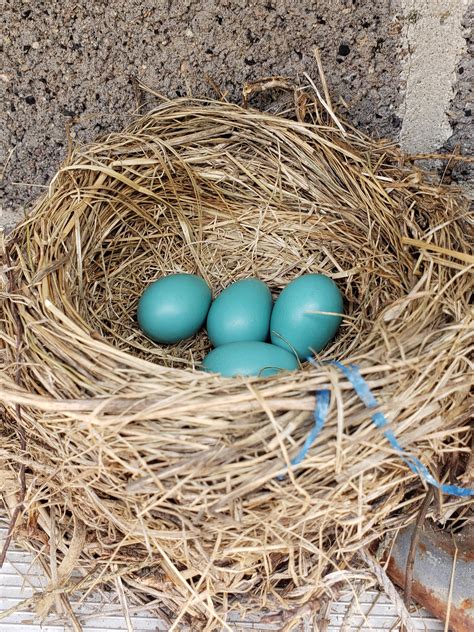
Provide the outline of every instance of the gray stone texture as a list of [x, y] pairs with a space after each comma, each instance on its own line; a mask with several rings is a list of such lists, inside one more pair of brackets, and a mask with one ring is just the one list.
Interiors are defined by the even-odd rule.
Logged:
[[[466, 42], [465, 52], [456, 66], [456, 76], [454, 86], [454, 97], [451, 102], [448, 112], [448, 119], [454, 132], [445, 144], [445, 150], [452, 151], [459, 148], [463, 154], [474, 156], [474, 134], [473, 130], [474, 112], [474, 36], [473, 32], [474, 16], [474, 2], [471, 2], [462, 21], [462, 33]], [[453, 169], [452, 176], [453, 180], [463, 184], [468, 184], [472, 192], [474, 184], [474, 165], [461, 163]]]
[[[11, 225], [20, 218], [55, 173], [65, 155], [67, 142], [66, 127], [72, 124], [72, 136], [81, 143], [122, 127], [137, 108], [138, 100], [133, 78], [137, 78], [168, 97], [190, 93], [196, 96], [216, 95], [205, 77], [210, 77], [232, 100], [239, 101], [244, 81], [274, 74], [300, 77], [305, 72], [317, 79], [313, 48], [319, 46], [328, 81], [335, 101], [347, 103], [352, 123], [372, 134], [397, 139], [400, 131], [403, 94], [402, 67], [405, 59], [403, 31], [407, 18], [397, 0], [115, 0], [40, 0], [34, 3], [22, 0], [4, 0], [2, 23], [3, 64], [0, 73], [0, 86], [2, 90], [1, 161], [5, 164], [0, 184], [3, 208], [0, 224]], [[465, 146], [468, 132], [466, 124], [469, 95], [463, 77], [469, 77], [468, 63], [462, 60], [464, 75], [458, 67], [459, 83], [451, 111], [457, 142]]]
[[65, 154], [66, 126], [73, 119], [77, 120], [74, 130], [78, 139], [86, 140], [122, 126], [138, 104], [131, 79], [135, 76], [166, 96], [185, 95], [189, 87], [195, 95], [215, 95], [205, 79], [206, 73], [234, 100], [239, 100], [243, 81], [273, 74], [296, 76], [305, 71], [316, 78], [317, 70], [312, 51], [315, 46], [320, 46], [327, 77], [335, 95], [343, 97], [350, 107], [352, 121], [375, 134], [395, 134], [400, 123], [395, 113], [399, 103], [397, 42], [400, 28], [395, 5], [388, 0], [361, 2], [324, 0], [316, 2], [288, 0], [190, 0], [156, 1], [146, 0], [90, 1], [47, 0], [35, 3], [9, 0], [3, 18], [7, 28], [4, 46], [5, 62], [2, 78], [6, 92], [6, 132], [4, 154], [14, 150], [5, 173], [5, 209], [11, 217], [43, 190], [31, 184], [44, 185], [51, 178]]

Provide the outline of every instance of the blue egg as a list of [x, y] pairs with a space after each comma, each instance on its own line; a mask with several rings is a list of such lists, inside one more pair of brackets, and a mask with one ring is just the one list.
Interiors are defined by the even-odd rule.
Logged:
[[270, 318], [273, 305], [272, 297], [269, 289], [261, 280], [250, 278], [233, 283], [220, 294], [212, 303], [207, 319], [207, 332], [211, 342], [214, 347], [234, 342], [255, 341], [266, 341], [269, 335]]
[[155, 341], [168, 344], [175, 343], [190, 337], [197, 333], [204, 323], [209, 309], [212, 297], [211, 291], [206, 283], [202, 278], [192, 274], [174, 274], [163, 278], [150, 284], [144, 292], [139, 301], [137, 313], [137, 319], [140, 327], [146, 335]]
[[[292, 281], [281, 293], [274, 305], [270, 326], [272, 343], [287, 350], [294, 350], [300, 359], [305, 359], [324, 348], [331, 339], [335, 336], [342, 321], [343, 305], [343, 298], [335, 282], [329, 277], [319, 274], [306, 274]], [[332, 314], [318, 314], [314, 312], [329, 312]]]
[[206, 371], [218, 373], [225, 377], [244, 376], [255, 376], [268, 377], [283, 371], [292, 371], [298, 368], [299, 364], [295, 355], [277, 346], [268, 343], [255, 341], [246, 342], [236, 342], [223, 345], [212, 350], [203, 360], [202, 367]]

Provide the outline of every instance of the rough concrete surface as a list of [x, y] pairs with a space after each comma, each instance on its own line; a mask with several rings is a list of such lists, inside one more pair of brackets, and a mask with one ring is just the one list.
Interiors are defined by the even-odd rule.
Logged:
[[[459, 151], [467, 155], [474, 155], [474, 137], [472, 131], [472, 110], [474, 71], [472, 28], [474, 13], [474, 4], [469, 0], [402, 0], [402, 10], [405, 17], [403, 32], [406, 56], [402, 66], [402, 82], [404, 86], [404, 94], [400, 114], [402, 125], [400, 133], [400, 143], [405, 150], [412, 153], [448, 152]], [[472, 182], [473, 168], [466, 163], [452, 162], [447, 167], [446, 162], [435, 161], [425, 165], [430, 168], [439, 170], [444, 176], [463, 185], [467, 193], [472, 193]]]
[[[456, 77], [454, 85], [454, 97], [451, 102], [448, 112], [448, 119], [453, 132], [443, 147], [448, 151], [452, 151], [459, 147], [463, 153], [474, 156], [474, 135], [473, 130], [474, 98], [474, 38], [473, 34], [474, 14], [474, 2], [470, 2], [462, 20], [461, 27], [466, 44], [464, 52], [456, 67]], [[470, 186], [471, 193], [474, 193], [474, 166], [474, 165], [461, 164], [453, 174], [453, 179]]]
[[[405, 23], [404, 33], [407, 41], [407, 58], [402, 74], [406, 83], [406, 89], [402, 115], [403, 119], [400, 135], [400, 142], [412, 153], [429, 153], [434, 147], [440, 147], [448, 140], [452, 133], [447, 111], [451, 101], [454, 97], [454, 78], [456, 64], [465, 50], [466, 42], [461, 33], [461, 25], [467, 6], [467, 0], [453, 0], [448, 11], [446, 0], [418, 0], [415, 11], [413, 0], [401, 0], [405, 15], [410, 16]], [[444, 46], [443, 54], [439, 53]]]
[[[294, 76], [306, 72], [318, 76], [312, 48], [320, 47], [327, 78], [336, 101], [341, 97], [348, 105], [352, 122], [373, 134], [398, 139], [406, 94], [403, 69], [411, 56], [407, 53], [406, 26], [416, 21], [418, 4], [426, 5], [429, 0], [412, 0], [413, 8], [402, 0], [353, 0], [114, 0], [45, 0], [34, 3], [23, 0], [5, 0], [2, 21], [3, 64], [0, 73], [0, 84], [3, 94], [1, 144], [3, 214], [0, 225], [10, 225], [19, 219], [56, 171], [65, 154], [67, 124], [74, 123], [73, 133], [80, 142], [122, 127], [138, 105], [133, 76], [169, 97], [191, 93], [201, 96], [215, 94], [206, 79], [207, 74], [234, 100], [239, 100], [243, 81], [273, 74]], [[449, 117], [450, 126], [456, 125], [456, 141], [464, 146], [469, 133], [464, 123], [470, 97], [458, 66], [458, 83]], [[440, 57], [450, 55], [448, 65], [460, 62], [448, 41], [440, 44]], [[448, 17], [440, 14], [435, 20], [451, 19], [454, 5], [465, 0], [436, 0], [436, 6], [445, 4]], [[443, 103], [454, 96], [443, 91]], [[436, 128], [438, 120], [428, 124]]]

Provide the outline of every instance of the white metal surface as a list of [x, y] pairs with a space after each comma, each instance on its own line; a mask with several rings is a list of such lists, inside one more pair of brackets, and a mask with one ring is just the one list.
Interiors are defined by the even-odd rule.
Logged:
[[[7, 560], [0, 572], [0, 612], [19, 605], [21, 601], [31, 596], [35, 589], [45, 585], [45, 579], [41, 569], [33, 560], [30, 555], [12, 546], [7, 556]], [[72, 602], [73, 610], [83, 626], [84, 632], [128, 631], [127, 625], [121, 607], [115, 594], [110, 593], [105, 595], [91, 594], [84, 603]], [[373, 591], [369, 591], [360, 598], [360, 612], [355, 612], [351, 622], [351, 630], [382, 632], [386, 630], [398, 630], [399, 626], [394, 607], [386, 597]], [[65, 632], [71, 630], [70, 626], [55, 622], [53, 616], [41, 627], [30, 611], [20, 608], [17, 612], [0, 621], [0, 632]], [[169, 626], [153, 617], [134, 613], [131, 609], [130, 616], [133, 632], [166, 632]], [[331, 611], [328, 632], [338, 632], [351, 598], [349, 593], [334, 604]], [[426, 632], [440, 632], [444, 626], [424, 611], [419, 611], [413, 617], [418, 630]], [[247, 620], [234, 623], [235, 630], [241, 632], [279, 630], [281, 626], [259, 623], [257, 616]], [[6, 529], [0, 526], [0, 549], [6, 534]], [[305, 630], [313, 630], [312, 626], [305, 626]]]

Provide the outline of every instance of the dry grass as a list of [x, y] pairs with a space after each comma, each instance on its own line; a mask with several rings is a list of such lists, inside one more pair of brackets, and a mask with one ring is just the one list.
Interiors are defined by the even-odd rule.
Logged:
[[[0, 393], [4, 415], [0, 467], [12, 511], [18, 504], [17, 471], [24, 475], [24, 503], [18, 512], [17, 533], [36, 548], [51, 570], [50, 592], [33, 602], [40, 614], [67, 601], [67, 593], [110, 583], [133, 601], [150, 602], [177, 627], [192, 620], [192, 629], [222, 627], [227, 613], [235, 608], [300, 608], [323, 597], [333, 587], [364, 573], [352, 565], [353, 553], [386, 533], [414, 520], [426, 489], [391, 449], [344, 378], [333, 367], [304, 365], [299, 372], [265, 379], [225, 379], [194, 370], [209, 347], [205, 336], [171, 347], [155, 346], [141, 334], [134, 319], [137, 299], [147, 283], [163, 274], [179, 271], [201, 273], [216, 293], [230, 282], [253, 275], [267, 282], [274, 293], [303, 272], [323, 272], [336, 279], [348, 302], [340, 337], [320, 356], [359, 364], [400, 442], [436, 474], [441, 464], [450, 464], [450, 477], [456, 481], [469, 446], [468, 403], [473, 326], [469, 303], [473, 263], [468, 242], [467, 203], [461, 195], [427, 178], [387, 142], [371, 140], [336, 118], [327, 96], [295, 90], [296, 112], [274, 115], [225, 103], [182, 99], [164, 102], [123, 131], [86, 147], [75, 147], [35, 210], [7, 239], [2, 297], [2, 370]], [[282, 480], [278, 479], [311, 430], [316, 389], [329, 386], [333, 394], [327, 425], [305, 460]], [[468, 502], [444, 497], [440, 512]], [[69, 577], [74, 567], [84, 576], [78, 587]]]

